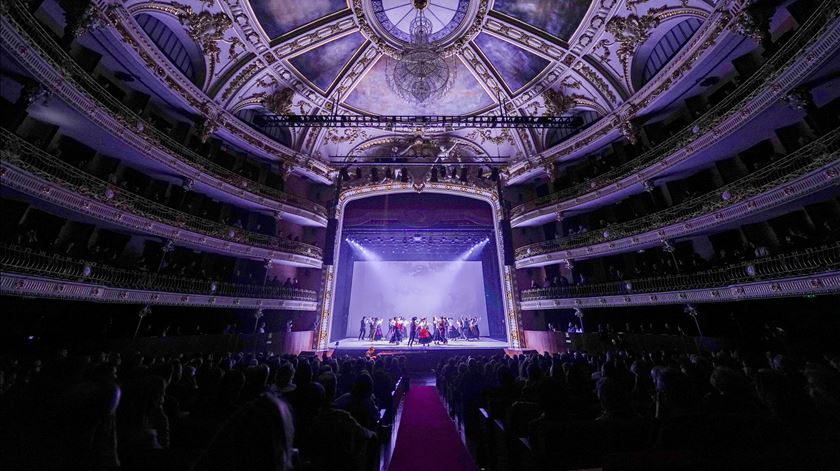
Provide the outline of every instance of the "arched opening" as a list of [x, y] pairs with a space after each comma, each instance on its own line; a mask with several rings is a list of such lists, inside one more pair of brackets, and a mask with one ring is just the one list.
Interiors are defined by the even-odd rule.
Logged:
[[287, 128], [274, 126], [268, 127], [257, 125], [256, 122], [257, 117], [269, 113], [261, 108], [245, 108], [236, 113], [237, 117], [262, 133], [279, 143], [288, 147], [292, 147], [292, 138], [291, 131]]
[[576, 109], [578, 110], [573, 110], [573, 116], [580, 117], [583, 121], [581, 126], [575, 129], [563, 128], [552, 128], [546, 133], [545, 144], [545, 148], [549, 148], [567, 139], [599, 119], [600, 115], [596, 112], [592, 110]]
[[176, 68], [195, 85], [202, 87], [205, 79], [205, 70], [203, 53], [195, 43], [183, 33], [182, 28], [168, 25], [165, 21], [147, 13], [140, 13], [134, 17], [138, 23], [158, 48]]
[[633, 62], [632, 81], [635, 89], [639, 89], [647, 83], [680, 51], [702, 24], [701, 20], [697, 18], [690, 18], [677, 23], [661, 36], [655, 36], [650, 39], [637, 51]]
[[[335, 266], [331, 305], [324, 305], [327, 325], [321, 330], [330, 342], [342, 342], [343, 348], [359, 338], [363, 317], [382, 319], [381, 335], [386, 338], [390, 320], [399, 316], [409, 322], [413, 316], [431, 322], [434, 317], [451, 318], [454, 327], [465, 319], [476, 320], [481, 339], [448, 339], [470, 347], [505, 348], [508, 344], [508, 299], [505, 291], [504, 269], [496, 210], [489, 201], [482, 198], [435, 192], [398, 191], [387, 194], [380, 193], [362, 196], [344, 203], [337, 229]], [[377, 333], [368, 327], [366, 341]], [[389, 339], [383, 338], [383, 346], [387, 346]]]

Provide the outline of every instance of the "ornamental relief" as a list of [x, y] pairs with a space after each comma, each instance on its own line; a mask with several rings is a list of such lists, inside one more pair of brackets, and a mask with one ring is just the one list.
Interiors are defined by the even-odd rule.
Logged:
[[197, 11], [190, 5], [177, 2], [169, 3], [137, 3], [128, 8], [132, 17], [140, 13], [151, 12], [173, 16], [178, 20], [187, 35], [196, 45], [203, 54], [207, 65], [206, 87], [209, 87], [214, 77], [221, 75], [224, 70], [234, 65], [242, 53], [246, 52], [245, 46], [236, 33], [227, 38], [225, 36], [232, 26], [232, 21], [225, 12], [212, 12], [213, 2], [201, 2], [201, 10]]
[[[643, 16], [632, 13], [624, 17], [614, 16], [607, 22], [606, 29], [613, 37], [613, 43], [606, 40], [601, 40], [596, 47], [605, 50], [608, 46], [617, 45], [616, 54], [623, 67], [624, 77], [627, 82], [629, 76], [630, 64], [637, 49], [648, 39], [655, 28], [659, 26], [661, 19], [659, 14], [666, 10], [667, 6], [649, 9]], [[605, 53], [608, 57], [609, 50]], [[600, 57], [604, 57], [603, 51]]]

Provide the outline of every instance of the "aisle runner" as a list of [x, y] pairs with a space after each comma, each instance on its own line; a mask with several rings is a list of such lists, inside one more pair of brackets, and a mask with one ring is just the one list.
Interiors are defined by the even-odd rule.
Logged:
[[408, 471], [423, 470], [446, 471], [477, 471], [478, 469], [469, 453], [463, 444], [453, 422], [450, 419], [434, 387], [430, 386], [418, 386], [410, 389], [405, 400], [397, 437], [397, 441], [388, 471]]

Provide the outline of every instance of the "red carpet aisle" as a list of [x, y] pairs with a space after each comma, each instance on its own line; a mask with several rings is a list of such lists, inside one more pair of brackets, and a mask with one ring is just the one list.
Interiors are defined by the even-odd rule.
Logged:
[[431, 386], [417, 386], [410, 389], [405, 401], [398, 431], [397, 441], [388, 471], [478, 471], [477, 467], [469, 453], [463, 444], [453, 422], [449, 418], [435, 388]]

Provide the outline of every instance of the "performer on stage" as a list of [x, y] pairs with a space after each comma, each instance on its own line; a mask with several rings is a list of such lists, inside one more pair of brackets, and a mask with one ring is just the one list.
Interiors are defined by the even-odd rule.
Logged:
[[368, 336], [369, 341], [373, 341], [374, 339], [377, 322], [377, 318], [373, 317], [369, 319], [368, 326], [369, 329]]
[[367, 322], [367, 317], [363, 316], [361, 320], [359, 333], [358, 340], [362, 340], [365, 338]]
[[390, 318], [388, 324], [388, 330], [385, 338], [389, 340], [389, 342], [391, 342], [394, 336], [395, 326], [396, 322], [396, 318]]
[[412, 317], [411, 322], [408, 329], [409, 337], [408, 345], [409, 347], [413, 345], [416, 339], [417, 329], [417, 317]]
[[402, 337], [401, 331], [402, 329], [401, 322], [399, 318], [395, 317], [391, 322], [393, 323], [391, 336], [388, 343], [397, 344], [401, 343]]
[[429, 331], [429, 327], [427, 323], [425, 318], [422, 318], [420, 324], [419, 337], [419, 341], [422, 345], [427, 346], [432, 342], [432, 337]]
[[454, 340], [458, 338], [459, 336], [458, 328], [457, 327], [457, 323], [452, 318], [448, 318], [448, 333], [447, 335], [448, 339]]
[[374, 341], [378, 341], [382, 340], [383, 336], [382, 332], [382, 328], [381, 328], [383, 320], [381, 319], [376, 318], [376, 323], [375, 332], [373, 338]]

